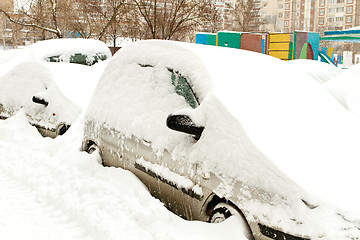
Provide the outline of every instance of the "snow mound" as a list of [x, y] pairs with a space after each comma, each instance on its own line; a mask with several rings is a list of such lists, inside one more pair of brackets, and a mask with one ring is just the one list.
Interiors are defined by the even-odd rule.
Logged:
[[8, 144], [18, 144], [20, 145], [25, 142], [23, 137], [24, 135], [29, 136], [34, 140], [37, 141], [41, 140], [42, 137], [35, 127], [31, 126], [28, 121], [25, 111], [22, 107], [14, 116], [5, 120], [0, 122], [0, 141], [6, 142]]
[[[79, 150], [81, 143], [83, 125], [81, 119], [69, 129], [69, 133], [55, 139], [40, 138], [29, 131], [22, 131], [28, 124], [22, 111], [16, 116], [0, 122], [0, 160], [0, 197], [0, 231], [2, 235], [2, 240], [11, 240], [25, 237], [30, 240], [43, 240], [51, 238], [57, 240], [67, 239], [94, 240], [100, 239], [109, 240], [121, 239], [140, 240], [176, 240], [187, 239], [206, 240], [219, 239], [225, 235], [227, 239], [246, 239], [238, 229], [239, 219], [234, 217], [221, 224], [212, 224], [201, 222], [190, 222], [182, 219], [168, 211], [157, 199], [153, 198], [142, 183], [131, 173], [122, 169], [102, 167], [97, 161], [98, 156], [94, 154], [88, 154]], [[7, 138], [2, 136], [3, 131], [8, 131]], [[10, 122], [14, 129], [9, 128]]]
[[340, 74], [342, 71], [341, 69], [329, 64], [319, 61], [310, 60], [306, 59], [297, 59], [295, 60], [287, 61], [288, 65], [292, 65], [296, 68], [296, 72], [294, 74], [297, 72], [302, 71], [309, 75], [314, 79], [320, 83], [322, 83], [326, 82]]
[[350, 111], [360, 116], [360, 80], [359, 82], [360, 65], [356, 65], [348, 69], [343, 71], [343, 73], [334, 78], [330, 81], [323, 84], [329, 91], [339, 102], [343, 106]]

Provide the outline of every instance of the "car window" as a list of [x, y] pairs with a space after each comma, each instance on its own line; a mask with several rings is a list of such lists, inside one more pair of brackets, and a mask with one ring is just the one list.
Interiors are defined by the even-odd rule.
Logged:
[[186, 101], [192, 108], [196, 108], [199, 105], [194, 93], [192, 90], [185, 77], [182, 76], [178, 73], [172, 70], [171, 73], [171, 79], [172, 83], [175, 88], [175, 92], [179, 95], [184, 97]]

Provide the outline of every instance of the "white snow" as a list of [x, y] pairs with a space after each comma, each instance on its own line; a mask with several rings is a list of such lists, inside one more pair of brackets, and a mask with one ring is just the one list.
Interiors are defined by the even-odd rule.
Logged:
[[176, 216], [170, 212], [156, 199], [151, 196], [141, 182], [132, 174], [121, 169], [102, 167], [97, 161], [98, 155], [80, 152], [82, 133], [82, 125], [80, 121], [73, 125], [67, 134], [54, 139], [42, 138], [33, 126], [29, 125], [22, 109], [13, 117], [0, 122], [0, 234], [2, 240], [26, 239], [31, 240], [60, 239], [103, 240], [120, 239], [152, 240], [185, 239], [246, 239], [237, 228], [239, 220], [236, 216], [221, 224], [211, 224], [200, 222], [188, 222]]
[[344, 107], [350, 111], [355, 114], [360, 115], [360, 82], [358, 77], [360, 70], [360, 65], [355, 65], [349, 69], [343, 71], [343, 73], [335, 77], [329, 81], [323, 84], [330, 92]]
[[[290, 64], [274, 58], [246, 51], [197, 45], [155, 41], [137, 43], [138, 48], [125, 47], [114, 56], [100, 81], [87, 113], [100, 122], [105, 122], [111, 127], [115, 127], [129, 136], [134, 135], [148, 140], [160, 150], [165, 146], [173, 152], [174, 157], [190, 156], [189, 160], [202, 164], [204, 169], [230, 176], [235, 176], [246, 182], [270, 191], [291, 196], [290, 192], [296, 197], [300, 192], [286, 175], [302, 186], [306, 190], [351, 212], [359, 212], [360, 192], [351, 190], [356, 188], [360, 178], [358, 173], [360, 154], [360, 119], [342, 107], [330, 93], [304, 71], [300, 71], [296, 64]], [[187, 108], [183, 98], [171, 93], [172, 85], [166, 82], [170, 75], [164, 67], [174, 68], [190, 80], [193, 88], [202, 104], [196, 110], [191, 110], [195, 116], [206, 121], [206, 128], [200, 140], [195, 145], [179, 133], [172, 132], [163, 124], [168, 114]], [[154, 71], [158, 80], [154, 81], [146, 79], [147, 71]], [[155, 65], [153, 67], [142, 67], [135, 63]], [[121, 63], [125, 65], [135, 61], [126, 68], [118, 68]], [[182, 136], [185, 140], [183, 145], [179, 143]], [[108, 112], [103, 112], [103, 106], [107, 106]], [[166, 52], [161, 49], [165, 44], [167, 48]], [[285, 174], [277, 174], [281, 168]], [[167, 84], [167, 88], [160, 88], [163, 84]], [[102, 93], [108, 93], [104, 99]]]
[[294, 65], [296, 72], [293, 72], [294, 76], [297, 72], [304, 72], [309, 75], [320, 83], [322, 83], [326, 82], [331, 79], [342, 73], [342, 69], [334, 66], [334, 65], [329, 64], [319, 61], [310, 60], [306, 59], [297, 59], [295, 60], [287, 61], [288, 64]]
[[[69, 124], [75, 121], [81, 112], [81, 108], [70, 102], [68, 98], [64, 96], [54, 81], [54, 76], [52, 71], [42, 62], [22, 62], [15, 66], [1, 77], [0, 75], [0, 82], [1, 86], [0, 91], [0, 101], [5, 109], [7, 109], [11, 116], [19, 109], [23, 107], [29, 116], [29, 120], [34, 123], [39, 124], [50, 129], [52, 128], [56, 128], [58, 123], [63, 122]], [[48, 101], [49, 105], [45, 107], [42, 105], [33, 103], [32, 100], [33, 96], [40, 97]], [[61, 76], [63, 77], [72, 79], [65, 70]]]
[[169, 181], [178, 189], [182, 189], [191, 190], [195, 193], [200, 196], [203, 196], [202, 188], [198, 185], [195, 185], [190, 179], [173, 172], [172, 172], [166, 167], [162, 165], [154, 164], [150, 162], [146, 161], [141, 157], [141, 158], [137, 159], [135, 162], [146, 169], [146, 171], [150, 171], [158, 176], [163, 179], [165, 179]]
[[27, 47], [26, 49], [31, 52], [35, 59], [39, 61], [42, 61], [48, 57], [56, 56], [60, 57], [61, 61], [68, 62], [70, 61], [70, 56], [76, 53], [81, 53], [87, 56], [89, 61], [97, 54], [101, 53], [105, 55], [109, 58], [111, 57], [111, 52], [104, 42], [92, 39], [70, 38], [63, 38], [61, 39], [52, 39], [43, 41], [39, 41]]
[[[61, 67], [78, 78], [83, 74], [84, 79], [100, 73], [103, 67], [107, 66], [101, 81], [112, 79], [107, 84], [99, 84], [87, 113], [110, 126], [116, 126], [128, 135], [134, 134], [150, 141], [160, 152], [165, 144], [173, 151], [173, 156], [180, 158], [189, 153], [190, 161], [201, 163], [204, 170], [226, 174], [278, 195], [272, 203], [285, 202], [281, 195], [293, 198], [305, 196], [302, 190], [295, 182], [315, 197], [306, 196], [314, 204], [322, 203], [317, 197], [346, 211], [346, 217], [360, 222], [360, 194], [358, 190], [360, 158], [360, 123], [358, 114], [357, 67], [339, 72], [324, 65], [308, 68], [300, 61], [288, 63], [266, 56], [245, 51], [207, 46], [168, 43], [168, 52], [160, 51], [162, 43], [154, 41], [149, 49], [146, 42], [138, 43], [143, 48], [124, 47], [108, 65], [99, 65], [98, 70], [84, 66], [74, 69], [65, 65], [50, 71], [56, 79], [60, 77]], [[131, 174], [124, 170], [99, 166], [97, 154], [91, 155], [79, 151], [82, 138], [82, 117], [72, 126], [67, 134], [56, 139], [41, 138], [37, 131], [27, 123], [24, 111], [20, 110], [16, 116], [0, 123], [0, 161], [0, 212], [0, 235], [6, 239], [91, 239], [245, 239], [237, 230], [238, 219], [234, 217], [221, 224], [211, 224], [184, 221], [166, 210], [159, 201], [151, 197], [142, 184]], [[163, 88], [162, 83], [172, 74], [160, 66], [172, 67], [194, 81], [192, 86], [202, 104], [196, 110], [188, 109], [184, 99], [173, 92], [171, 82]], [[192, 138], [165, 128], [167, 114], [185, 112], [191, 116], [196, 123], [207, 126], [200, 140], [195, 145]], [[339, 212], [337, 208], [322, 204], [313, 215], [299, 217], [305, 220], [309, 218], [334, 231], [331, 239], [340, 239], [335, 230], [342, 227], [330, 212]], [[270, 219], [289, 213], [288, 209], [276, 207], [260, 208], [258, 202], [252, 201], [252, 208]], [[76, 91], [70, 92], [74, 99], [83, 95], [90, 96], [95, 86], [90, 83], [90, 91], [80, 91], [82, 85], [67, 79], [62, 87], [76, 87]], [[221, 196], [231, 195], [235, 186], [231, 182], [214, 190]], [[119, 64], [127, 64], [135, 59], [141, 64], [155, 64], [153, 68], [131, 64], [126, 68], [119, 68]], [[147, 71], [153, 71], [160, 79], [146, 79]], [[161, 166], [147, 166], [162, 174], [166, 174]], [[309, 228], [305, 232], [318, 235], [321, 230]], [[10, 66], [4, 62], [0, 67], [0, 77], [7, 74], [1, 68]], [[185, 178], [179, 182], [191, 187]], [[20, 70], [13, 70], [12, 75], [22, 74]], [[126, 78], [120, 80], [116, 77], [121, 73]], [[356, 234], [356, 229], [350, 229], [348, 234]], [[174, 61], [171, 56], [184, 56]], [[291, 225], [285, 225], [283, 229], [291, 229]], [[45, 73], [44, 67], [37, 74]], [[102, 91], [106, 96], [95, 94]], [[177, 144], [179, 139], [183, 140], [183, 144]], [[245, 160], [239, 160], [239, 156], [243, 156]], [[77, 105], [87, 106], [84, 102]]]

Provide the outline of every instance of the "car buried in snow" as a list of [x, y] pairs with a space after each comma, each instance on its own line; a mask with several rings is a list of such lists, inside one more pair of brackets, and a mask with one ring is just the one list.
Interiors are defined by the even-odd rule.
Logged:
[[64, 38], [60, 39], [54, 39], [39, 41], [24, 49], [30, 54], [38, 61], [55, 62], [72, 63], [86, 65], [90, 66], [95, 64], [100, 61], [103, 61], [110, 58], [112, 55], [110, 50], [104, 42], [97, 40], [93, 39], [71, 38]]
[[[26, 114], [30, 124], [36, 127], [42, 136], [54, 138], [65, 133], [78, 117], [90, 99], [92, 90], [95, 88], [97, 81], [97, 75], [96, 71], [102, 71], [101, 66], [85, 66], [76, 64], [64, 63], [52, 63], [32, 61], [26, 61], [24, 62], [14, 63], [12, 67], [0, 77], [0, 119], [5, 119], [15, 115], [20, 108], [24, 108]], [[85, 93], [79, 93], [80, 89], [85, 91]]]
[[[199, 220], [214, 223], [220, 222], [235, 214], [242, 222], [240, 227], [248, 239], [358, 239], [360, 235], [359, 225], [345, 219], [342, 215], [315, 200], [290, 179], [261, 152], [250, 139], [241, 123], [241, 116], [231, 110], [237, 110], [235, 81], [243, 77], [264, 77], [274, 71], [275, 64], [283, 64], [280, 60], [267, 56], [246, 51], [159, 40], [149, 40], [128, 45], [117, 52], [109, 63], [98, 83], [85, 115], [84, 135], [82, 149], [91, 154], [100, 154], [104, 166], [120, 167], [131, 171], [147, 186], [151, 194], [161, 200], [171, 211], [188, 220]], [[259, 64], [263, 67], [262, 71], [257, 71], [251, 76], [241, 74], [238, 68], [240, 65], [244, 72], [256, 70]]]

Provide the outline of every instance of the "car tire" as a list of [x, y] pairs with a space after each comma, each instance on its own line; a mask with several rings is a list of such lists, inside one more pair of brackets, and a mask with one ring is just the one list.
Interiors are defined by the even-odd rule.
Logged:
[[56, 132], [56, 136], [59, 136], [64, 134], [70, 127], [69, 125], [62, 124], [58, 126]]
[[215, 206], [210, 215], [209, 220], [210, 223], [219, 223], [224, 221], [230, 217], [233, 216], [238, 216], [240, 221], [241, 221], [240, 227], [242, 232], [247, 238], [248, 239], [254, 239], [252, 233], [248, 224], [245, 218], [242, 213], [239, 212], [236, 208], [229, 204], [225, 203], [220, 203]]
[[91, 144], [86, 151], [87, 153], [91, 154], [96, 151], [99, 151], [99, 149], [96, 144]]

